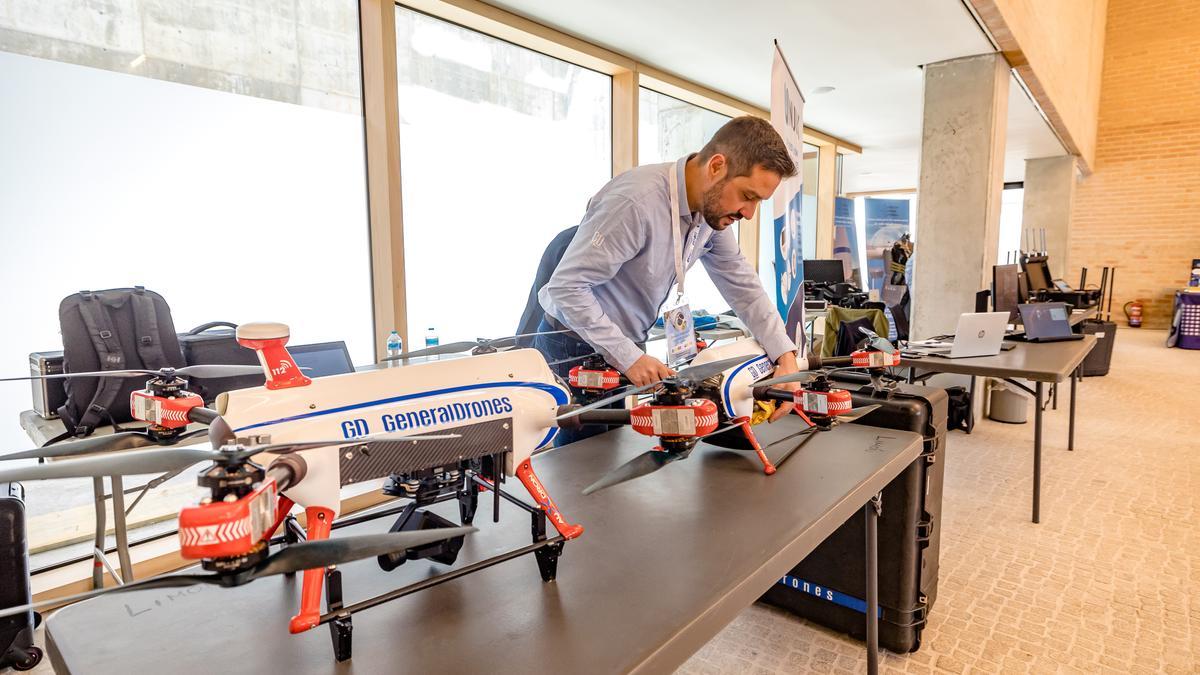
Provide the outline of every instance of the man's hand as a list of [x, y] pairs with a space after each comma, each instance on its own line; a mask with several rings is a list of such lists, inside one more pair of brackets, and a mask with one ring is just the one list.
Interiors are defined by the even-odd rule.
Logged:
[[[779, 377], [799, 372], [797, 360], [794, 352], [788, 352], [778, 357], [776, 369], [771, 377]], [[794, 407], [794, 403], [779, 403], [776, 409], [769, 419], [772, 423], [782, 418], [790, 413]], [[794, 392], [802, 387], [802, 383], [794, 382], [776, 385], [775, 388]]]
[[636, 386], [640, 387], [657, 381], [675, 374], [675, 371], [650, 355], [642, 355], [625, 373], [626, 377]]

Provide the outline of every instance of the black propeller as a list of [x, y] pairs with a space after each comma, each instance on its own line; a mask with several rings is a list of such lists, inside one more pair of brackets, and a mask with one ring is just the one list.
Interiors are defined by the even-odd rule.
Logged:
[[[849, 367], [830, 368], [823, 370], [816, 370], [802, 371], [781, 376], [758, 381], [752, 384], [755, 387], [768, 387], [774, 385], [795, 382], [807, 383], [820, 377], [829, 375], [836, 372], [847, 371], [856, 371], [861, 369], [851, 366]], [[823, 359], [825, 364], [835, 359], [836, 357]]]
[[384, 358], [381, 362], [400, 360], [406, 360], [414, 358], [462, 353], [477, 348], [490, 348], [497, 349], [513, 345], [520, 338], [563, 333], [569, 332], [568, 329], [552, 331], [526, 333], [491, 339], [480, 339], [473, 341], [463, 341], [439, 345]]
[[467, 535], [476, 531], [475, 527], [456, 527], [414, 531], [343, 537], [326, 540], [299, 543], [287, 546], [246, 571], [232, 575], [226, 574], [186, 574], [161, 576], [113, 587], [98, 589], [76, 595], [7, 608], [0, 610], [0, 617], [12, 616], [47, 606], [70, 603], [104, 594], [161, 588], [183, 587], [201, 584], [209, 584], [228, 587], [241, 585], [260, 578], [343, 564], [358, 560], [396, 553], [444, 540]]
[[[705, 380], [757, 357], [735, 357], [727, 359], [691, 366], [680, 370], [668, 379], [696, 382]], [[584, 412], [608, 405], [621, 400], [626, 397], [642, 393], [656, 388], [663, 382], [662, 380], [630, 389], [621, 390], [613, 395], [582, 407], [573, 409], [556, 417], [559, 421], [574, 417]]]
[[4, 455], [0, 456], [0, 460], [35, 459], [73, 457], [83, 455], [121, 451], [153, 446], [170, 446], [209, 433], [207, 429], [199, 429], [162, 441], [156, 440], [144, 431], [130, 431], [86, 438]]
[[[776, 440], [763, 447], [764, 451], [798, 437], [804, 437], [800, 442], [784, 451], [780, 456], [772, 460], [775, 466], [779, 467], [793, 454], [802, 448], [816, 436], [816, 432], [823, 428], [815, 425], [806, 428], [801, 431]], [[851, 422], [860, 418], [881, 407], [877, 404], [853, 409], [846, 413], [834, 417], [831, 424], [824, 428], [828, 429], [842, 423]]]
[[845, 423], [854, 421], [863, 417], [880, 408], [880, 404], [873, 404], [871, 405], [855, 408], [847, 412], [834, 417], [835, 423]]
[[768, 448], [783, 441], [802, 435], [805, 436], [800, 442], [788, 449], [777, 458], [772, 461], [777, 468], [783, 464], [790, 456], [803, 447], [816, 436], [816, 432], [819, 428], [814, 426], [775, 442], [764, 448], [764, 452]]
[[383, 443], [387, 444], [458, 438], [458, 434], [406, 436], [391, 434], [381, 434], [351, 439], [274, 444], [248, 447], [231, 446], [218, 450], [199, 448], [180, 448], [172, 447], [123, 453], [116, 456], [103, 456], [0, 470], [0, 482], [158, 473], [179, 470], [204, 461], [219, 461], [232, 462], [243, 461], [261, 453], [286, 454], [313, 448]]
[[650, 474], [677, 460], [685, 458], [688, 454], [656, 450], [652, 450], [641, 454], [628, 462], [611, 471], [583, 490], [583, 495], [589, 495], [597, 491]]
[[261, 366], [239, 365], [214, 365], [196, 365], [179, 368], [165, 368], [158, 370], [139, 369], [81, 372], [1, 378], [0, 381], [13, 381], [70, 378], [81, 377], [119, 377], [124, 378], [135, 377], [158, 376], [169, 378], [173, 376], [193, 377], [201, 379], [260, 374], [264, 373]]
[[801, 371], [794, 373], [758, 381], [753, 383], [753, 387], [767, 387], [775, 385], [796, 382], [800, 382], [805, 383], [813, 380], [822, 375], [820, 372], [808, 371]]

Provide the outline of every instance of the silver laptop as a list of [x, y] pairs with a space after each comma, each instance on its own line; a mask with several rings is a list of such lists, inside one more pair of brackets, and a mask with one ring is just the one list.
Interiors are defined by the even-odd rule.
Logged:
[[992, 312], [990, 313], [965, 313], [960, 315], [952, 344], [931, 342], [919, 343], [910, 343], [909, 348], [913, 351], [926, 355], [950, 358], [961, 358], [996, 355], [1000, 353], [1003, 339], [1005, 335], [1009, 312]]

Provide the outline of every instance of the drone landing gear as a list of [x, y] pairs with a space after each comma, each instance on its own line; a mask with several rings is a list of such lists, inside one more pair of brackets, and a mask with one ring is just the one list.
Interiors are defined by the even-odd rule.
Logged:
[[531, 531], [533, 543], [529, 546], [476, 564], [488, 563], [492, 561], [501, 562], [528, 552], [534, 553], [543, 581], [548, 582], [555, 580], [557, 572], [557, 565], [567, 539], [561, 535], [549, 540], [546, 537], [547, 511], [540, 507], [531, 506], [520, 499], [503, 490], [496, 489], [492, 484], [478, 476], [473, 476], [474, 481], [483, 489], [491, 490], [502, 498], [529, 513], [531, 517]]
[[[549, 582], [556, 578], [558, 561], [561, 556], [566, 539], [560, 535], [547, 539], [547, 513], [540, 507], [530, 505], [505, 491], [495, 488], [492, 482], [472, 472], [469, 487], [492, 491], [501, 498], [529, 513], [531, 517], [531, 532], [533, 541], [530, 545], [413, 583], [398, 589], [347, 606], [343, 604], [340, 571], [331, 567], [325, 571], [326, 598], [328, 611], [320, 616], [316, 625], [329, 624], [335, 657], [340, 662], [350, 659], [352, 654], [353, 614], [447, 582], [530, 553], [534, 553], [542, 580]], [[407, 511], [414, 504], [408, 504], [400, 513]], [[473, 507], [469, 515], [474, 516]]]
[[[330, 630], [335, 659], [339, 662], [349, 660], [352, 655], [352, 634], [353, 628], [351, 616], [337, 616], [328, 623]], [[332, 566], [326, 569], [325, 576], [326, 600], [329, 613], [337, 612], [343, 608], [341, 571]]]
[[[301, 602], [300, 612], [292, 618], [288, 628], [294, 634], [308, 630], [316, 626], [320, 616], [321, 587], [325, 571], [319, 568], [305, 570], [302, 579]], [[334, 512], [328, 508], [316, 506], [306, 507], [307, 531], [306, 541], [321, 541], [329, 538]]]
[[776, 465], [772, 463], [763, 450], [751, 428], [749, 417], [740, 417], [733, 420], [742, 430], [749, 443], [764, 466], [764, 473], [767, 475], [773, 475], [777, 469]]
[[[308, 533], [301, 527], [296, 519], [281, 509], [277, 514], [283, 516], [283, 532], [270, 543], [294, 544], [301, 541], [327, 538], [330, 530], [392, 515], [398, 516], [392, 532], [454, 525], [445, 519], [421, 508], [444, 501], [457, 500], [463, 525], [471, 523], [477, 512], [481, 491], [491, 491], [494, 498], [494, 519], [498, 519], [500, 501], [506, 501], [530, 514], [532, 544], [416, 582], [390, 592], [349, 605], [343, 602], [341, 571], [334, 567], [305, 571], [301, 611], [292, 621], [293, 632], [328, 624], [335, 657], [341, 663], [352, 656], [353, 614], [386, 603], [530, 553], [534, 554], [541, 578], [546, 582], [554, 581], [566, 541], [582, 532], [583, 527], [567, 523], [526, 461], [517, 467], [517, 475], [537, 503], [530, 504], [498, 487], [490, 476], [498, 475], [503, 482], [502, 454], [490, 457], [490, 462], [460, 467], [460, 473], [441, 473], [436, 481], [428, 481], [420, 488], [414, 487], [410, 476], [394, 476], [384, 492], [411, 499], [405, 505], [329, 523], [333, 513], [325, 509], [307, 509]], [[411, 559], [427, 558], [445, 564], [453, 564], [462, 542], [460, 538], [410, 550], [397, 556], [383, 556], [378, 560], [383, 569], [390, 570]], [[322, 581], [325, 589], [326, 613], [318, 614]], [[547, 539], [547, 518], [561, 533]]]

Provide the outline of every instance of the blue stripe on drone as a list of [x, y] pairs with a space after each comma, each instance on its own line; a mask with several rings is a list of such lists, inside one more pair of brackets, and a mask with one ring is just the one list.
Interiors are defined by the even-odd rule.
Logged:
[[[537, 389], [552, 395], [558, 405], [566, 405], [569, 401], [567, 395], [557, 386], [539, 382], [496, 382], [461, 386], [403, 395], [353, 404], [325, 410], [306, 413], [264, 422], [255, 423], [236, 429], [235, 433], [278, 424], [345, 412], [387, 404], [459, 392], [482, 389], [520, 387]], [[551, 427], [543, 440], [538, 444], [538, 448], [545, 446], [556, 434], [559, 428]]]

